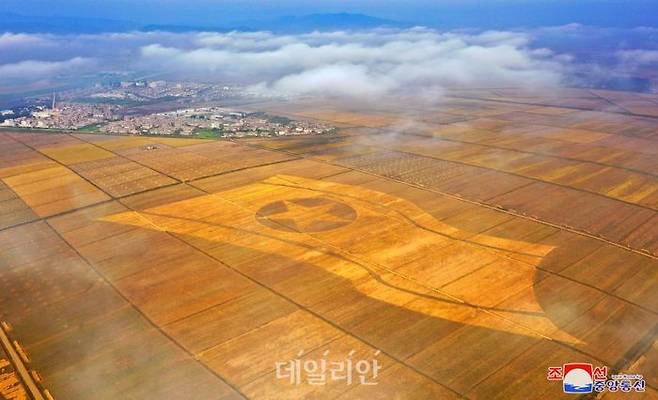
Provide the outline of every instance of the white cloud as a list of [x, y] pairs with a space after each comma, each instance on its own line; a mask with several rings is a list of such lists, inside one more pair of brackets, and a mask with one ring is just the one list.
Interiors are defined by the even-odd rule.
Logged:
[[240, 82], [269, 93], [292, 94], [319, 94], [353, 96], [377, 96], [402, 93], [438, 93], [446, 86], [529, 86], [558, 84], [568, 60], [545, 49], [531, 48], [531, 36], [522, 32], [489, 31], [477, 34], [461, 32], [442, 32], [425, 28], [406, 29], [377, 29], [358, 31], [315, 32], [293, 35], [280, 35], [268, 32], [190, 33], [146, 32], [88, 35], [34, 35], [6, 34], [0, 37], [0, 43], [11, 43], [15, 51], [0, 53], [0, 67], [14, 75], [18, 65], [33, 71], [40, 77], [60, 73], [68, 68], [88, 68], [81, 60], [95, 59], [106, 70], [139, 69], [173, 73], [182, 78]]
[[405, 30], [378, 30], [355, 32], [315, 32], [306, 34], [278, 36], [267, 32], [235, 33], [208, 33], [198, 34], [192, 38], [193, 46], [164, 46], [156, 43], [141, 48], [141, 61], [151, 67], [160, 66], [183, 74], [187, 72], [218, 79], [240, 79], [252, 83], [255, 90], [284, 94], [315, 94], [357, 96], [374, 96], [413, 92], [428, 88], [437, 89], [450, 85], [505, 86], [519, 86], [556, 85], [560, 81], [563, 65], [550, 51], [528, 48], [529, 37], [522, 33], [493, 31], [475, 35], [454, 33], [444, 33], [422, 28]]
[[619, 51], [617, 54], [618, 58], [623, 62], [632, 64], [637, 65], [643, 65], [658, 64], [658, 50], [640, 50], [637, 49], [633, 50], [629, 50]]
[[0, 34], [0, 49], [7, 50], [6, 48], [12, 47], [23, 46], [30, 46], [34, 45], [43, 41], [42, 37], [35, 35], [26, 34], [20, 33], [15, 34], [15, 33], [7, 32]]
[[[294, 94], [321, 94], [330, 96], [363, 97], [371, 98], [384, 95], [397, 85], [392, 78], [370, 72], [366, 66], [350, 64], [335, 64], [307, 70], [300, 73], [285, 76], [270, 85], [269, 89], [275, 93]], [[261, 87], [267, 87], [266, 83], [261, 83]]]
[[72, 72], [90, 68], [94, 65], [93, 60], [77, 57], [69, 60], [52, 62], [48, 61], [28, 60], [15, 63], [0, 65], [0, 81], [23, 80], [38, 80], [44, 78], [51, 77], [59, 74]]

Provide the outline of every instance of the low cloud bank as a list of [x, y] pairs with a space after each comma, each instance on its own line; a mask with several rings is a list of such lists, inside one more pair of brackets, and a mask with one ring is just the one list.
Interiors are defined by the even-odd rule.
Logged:
[[95, 66], [94, 60], [80, 57], [76, 57], [71, 59], [62, 61], [49, 61], [29, 60], [8, 64], [0, 65], [0, 82], [3, 81], [9, 82], [14, 81], [30, 81], [48, 78], [62, 74], [67, 74], [74, 73], [81, 70], [89, 70]]
[[635, 49], [633, 50], [624, 50], [617, 53], [618, 57], [624, 62], [629, 64], [641, 66], [644, 65], [658, 65], [658, 50], [645, 50]]
[[140, 60], [148, 69], [160, 65], [172, 71], [229, 80], [242, 80], [252, 84], [251, 89], [271, 94], [310, 95], [324, 94], [334, 96], [367, 97], [441, 89], [447, 87], [483, 87], [556, 85], [560, 82], [564, 67], [560, 59], [547, 50], [533, 50], [528, 45], [531, 39], [522, 33], [490, 32], [475, 35], [437, 32], [432, 30], [417, 28], [406, 30], [381, 30], [350, 33], [340, 32], [277, 36], [264, 32], [259, 33], [201, 34], [191, 40], [197, 46], [165, 46], [157, 43], [141, 48]]
[[423, 28], [406, 29], [378, 29], [359, 31], [317, 32], [293, 35], [279, 35], [268, 32], [193, 33], [143, 32], [89, 35], [39, 35], [11, 33], [0, 34], [0, 85], [9, 81], [52, 78], [62, 74], [102, 71], [135, 70], [166, 73], [177, 78], [243, 84], [258, 92], [275, 95], [324, 95], [357, 98], [404, 94], [435, 95], [449, 87], [538, 87], [559, 85], [570, 71], [572, 58], [543, 47], [532, 46], [535, 38], [531, 32], [515, 31], [492, 31], [480, 33], [444, 32]]

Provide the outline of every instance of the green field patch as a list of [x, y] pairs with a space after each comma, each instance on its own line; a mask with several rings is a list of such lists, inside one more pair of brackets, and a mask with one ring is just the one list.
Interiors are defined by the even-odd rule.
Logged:
[[100, 132], [100, 128], [106, 124], [103, 123], [96, 123], [94, 124], [90, 124], [82, 127], [77, 130], [80, 132], [95, 133]]
[[209, 129], [199, 129], [194, 131], [193, 134], [199, 138], [204, 139], [215, 139], [225, 137], [225, 133], [220, 129], [215, 128], [211, 128]]

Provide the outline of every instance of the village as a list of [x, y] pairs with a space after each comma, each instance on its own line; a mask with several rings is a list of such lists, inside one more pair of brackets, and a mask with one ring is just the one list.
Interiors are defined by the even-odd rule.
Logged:
[[323, 134], [331, 133], [336, 129], [326, 124], [304, 121], [291, 120], [285, 117], [271, 116], [264, 113], [250, 113], [217, 107], [202, 107], [185, 109], [142, 116], [130, 117], [122, 120], [110, 122], [100, 127], [100, 132], [111, 134], [126, 134], [149, 135], [217, 137], [237, 137], [260, 136], [270, 137], [277, 136]]

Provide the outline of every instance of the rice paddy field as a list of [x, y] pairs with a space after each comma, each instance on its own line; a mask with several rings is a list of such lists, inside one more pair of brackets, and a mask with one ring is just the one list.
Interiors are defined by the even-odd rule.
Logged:
[[[341, 128], [334, 135], [226, 140], [107, 136], [84, 133], [0, 132], [0, 322], [10, 345], [0, 351], [0, 362], [10, 360], [14, 394], [30, 391], [30, 384], [53, 399], [545, 399], [574, 398], [562, 391], [562, 382], [547, 381], [547, 368], [575, 361], [608, 367], [610, 373], [642, 374], [646, 381], [645, 393], [604, 393], [598, 398], [658, 399], [658, 95], [564, 89], [546, 94], [503, 90], [451, 91], [440, 104], [374, 105], [362, 111], [339, 105], [268, 103], [250, 105], [276, 115], [325, 121]], [[290, 361], [340, 363], [376, 360], [381, 369], [364, 382], [331, 376], [323, 381], [281, 375], [280, 364]], [[18, 361], [2, 353], [18, 353]]]

